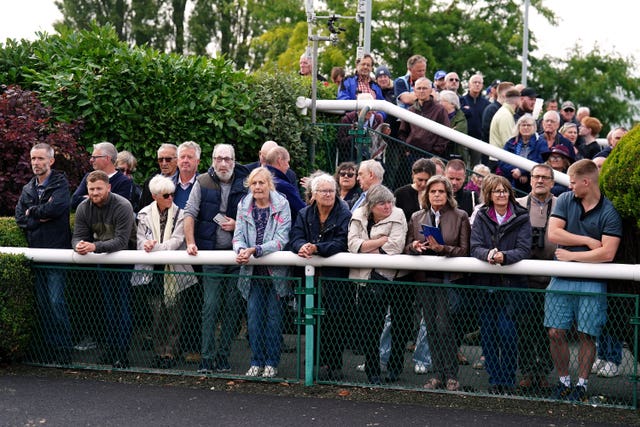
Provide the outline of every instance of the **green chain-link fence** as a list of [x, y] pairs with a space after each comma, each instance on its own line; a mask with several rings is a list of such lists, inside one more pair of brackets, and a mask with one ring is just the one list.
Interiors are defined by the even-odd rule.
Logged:
[[[534, 289], [511, 289], [474, 286], [472, 278], [463, 284], [415, 283], [408, 276], [393, 282], [319, 278], [315, 285], [301, 286], [302, 272], [295, 271], [297, 278], [252, 277], [252, 291], [264, 293], [254, 308], [260, 329], [251, 343], [247, 319], [247, 302], [237, 290], [237, 275], [151, 271], [146, 281], [140, 279], [142, 273], [114, 266], [94, 267], [35, 264], [36, 281], [49, 277], [67, 284], [63, 298], [52, 308], [39, 301], [39, 320], [27, 359], [28, 363], [89, 369], [120, 369], [188, 375], [211, 375], [225, 377], [245, 377], [258, 352], [277, 355], [276, 368], [278, 381], [300, 381], [310, 372], [307, 382], [329, 383], [485, 395], [490, 394], [529, 399], [550, 399], [558, 377], [551, 358], [548, 333], [543, 323], [545, 296], [556, 294], [571, 297], [575, 295]], [[617, 372], [597, 371], [589, 376], [587, 403], [637, 408], [637, 350], [640, 303], [637, 295], [607, 294], [607, 320], [599, 344], [617, 366]], [[220, 283], [220, 303], [211, 326], [203, 328], [203, 289], [206, 277]], [[567, 335], [570, 354], [569, 373], [577, 380], [579, 333], [571, 329]], [[291, 296], [277, 299], [271, 291], [276, 281], [287, 281]], [[489, 371], [493, 378], [504, 374], [512, 386], [497, 391], [491, 388]], [[595, 306], [584, 306], [586, 318], [595, 318], [600, 314]], [[202, 372], [202, 355], [208, 351], [213, 363]], [[275, 313], [275, 333], [269, 334], [267, 325]], [[217, 340], [209, 349], [202, 343], [214, 334]], [[259, 301], [271, 302], [270, 308], [260, 305]], [[312, 366], [311, 372], [302, 368]]]

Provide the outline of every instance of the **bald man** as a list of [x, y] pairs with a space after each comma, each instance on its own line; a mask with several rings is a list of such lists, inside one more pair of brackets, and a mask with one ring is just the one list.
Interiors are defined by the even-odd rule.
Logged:
[[[276, 141], [269, 140], [264, 142], [259, 152], [259, 161], [255, 162], [245, 165], [249, 170], [249, 172], [258, 167], [262, 166], [266, 166], [266, 157], [269, 151], [274, 148], [279, 146]], [[289, 168], [286, 173], [286, 177], [292, 185], [297, 186], [298, 180], [297, 176], [293, 169]]]

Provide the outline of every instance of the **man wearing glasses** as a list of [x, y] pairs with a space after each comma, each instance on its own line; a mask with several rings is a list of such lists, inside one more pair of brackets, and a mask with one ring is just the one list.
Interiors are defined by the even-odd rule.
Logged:
[[[159, 174], [171, 178], [176, 185], [179, 171], [178, 170], [178, 148], [175, 144], [163, 143], [157, 151], [157, 157], [159, 168]], [[149, 190], [149, 183], [152, 178], [158, 174], [155, 173], [147, 178], [143, 185], [143, 191], [137, 210], [141, 209], [154, 201], [151, 193]]]
[[[520, 330], [519, 355], [519, 367], [523, 376], [519, 383], [520, 389], [543, 393], [549, 387], [548, 376], [554, 367], [549, 350], [547, 332], [544, 326], [544, 293], [538, 292], [532, 292], [530, 296], [532, 302], [527, 313], [518, 325]], [[550, 242], [546, 233], [549, 219], [557, 199], [551, 192], [554, 185], [553, 170], [548, 164], [538, 164], [531, 169], [531, 193], [515, 200], [529, 211], [532, 235], [531, 259], [546, 260], [553, 260], [555, 250], [557, 245]], [[532, 289], [545, 289], [549, 283], [550, 277], [546, 276], [528, 276], [528, 286]]]
[[[111, 188], [111, 192], [119, 195], [130, 201], [132, 196], [133, 182], [125, 175], [116, 169], [115, 165], [118, 153], [114, 145], [109, 142], [103, 142], [93, 145], [93, 152], [90, 158], [90, 162], [94, 170], [98, 171], [102, 171], [107, 174]], [[87, 173], [72, 196], [71, 204], [71, 208], [75, 210], [82, 201], [88, 198], [87, 185]]]
[[450, 72], [446, 74], [445, 79], [445, 88], [446, 90], [450, 90], [458, 94], [458, 93], [460, 86], [460, 80], [458, 74], [455, 72]]
[[[185, 206], [184, 231], [188, 254], [194, 256], [198, 255], [198, 250], [231, 250], [238, 204], [247, 192], [243, 182], [248, 175], [247, 167], [235, 163], [235, 152], [233, 146], [226, 144], [219, 144], [214, 147], [212, 158], [213, 163], [206, 173], [198, 175]], [[215, 371], [228, 373], [231, 369], [229, 361], [231, 343], [234, 337], [240, 313], [240, 295], [235, 283], [240, 269], [238, 265], [203, 265], [203, 299], [202, 322], [201, 360], [198, 372], [205, 374]], [[221, 321], [219, 342], [215, 343], [216, 320], [222, 303], [223, 311], [220, 317]], [[219, 275], [231, 275], [228, 277], [219, 277]]]

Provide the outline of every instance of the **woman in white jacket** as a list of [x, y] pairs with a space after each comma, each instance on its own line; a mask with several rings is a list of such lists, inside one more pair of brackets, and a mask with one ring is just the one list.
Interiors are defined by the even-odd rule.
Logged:
[[[181, 301], [178, 293], [198, 282], [193, 273], [192, 265], [150, 265], [136, 265], [135, 270], [159, 271], [155, 274], [137, 272], [132, 275], [132, 284], [150, 286], [149, 301], [153, 314], [153, 339], [155, 354], [152, 366], [156, 368], [172, 368], [175, 364], [175, 352], [180, 337]], [[146, 252], [185, 249], [183, 225], [183, 210], [173, 203], [175, 185], [170, 178], [159, 175], [149, 181], [149, 188], [154, 201], [142, 209], [138, 214], [137, 239], [137, 248]]]
[[[391, 314], [394, 319], [392, 323], [392, 335], [391, 355], [387, 365], [388, 381], [397, 381], [404, 364], [405, 345], [412, 328], [412, 310], [399, 310], [400, 307], [414, 302], [400, 301], [393, 297], [393, 289], [389, 283], [358, 283], [357, 316], [356, 322], [359, 326], [360, 346], [365, 356], [365, 371], [370, 384], [380, 384], [379, 339], [384, 326], [384, 321], [388, 306], [391, 304]], [[348, 238], [348, 248], [351, 253], [401, 254], [404, 249], [407, 227], [406, 219], [403, 211], [395, 205], [395, 198], [389, 189], [381, 185], [377, 185], [368, 190], [364, 204], [354, 211], [349, 227]], [[366, 280], [392, 281], [403, 274], [394, 269], [358, 269], [352, 268], [349, 277], [353, 279]]]

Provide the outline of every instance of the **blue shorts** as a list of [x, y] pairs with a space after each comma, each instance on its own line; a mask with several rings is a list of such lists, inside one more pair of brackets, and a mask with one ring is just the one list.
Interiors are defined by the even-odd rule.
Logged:
[[[595, 337], [599, 336], [607, 319], [606, 283], [599, 281], [573, 280], [553, 276], [546, 290], [563, 291], [567, 293], [545, 293], [545, 306], [544, 327], [569, 330], [575, 320], [578, 331]], [[580, 295], [576, 293], [587, 293], [591, 295]], [[594, 293], [603, 295], [592, 295]]]

